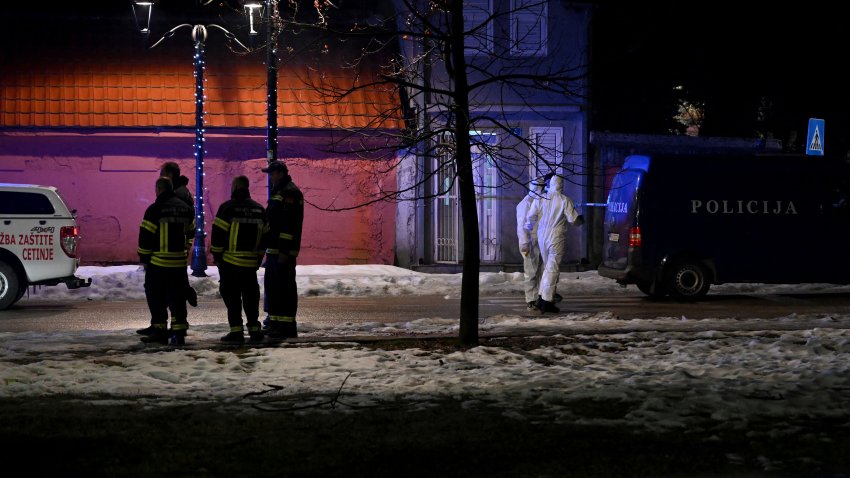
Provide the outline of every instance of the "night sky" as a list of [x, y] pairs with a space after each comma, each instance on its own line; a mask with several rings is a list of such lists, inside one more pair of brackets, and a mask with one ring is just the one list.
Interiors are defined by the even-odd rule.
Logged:
[[[810, 116], [826, 119], [825, 141], [827, 154], [845, 155], [850, 145], [850, 96], [844, 71], [850, 44], [850, 29], [845, 30], [846, 17], [838, 3], [808, 2], [789, 7], [784, 4], [761, 2], [698, 2], [674, 1], [622, 2], [606, 1], [595, 2], [592, 28], [591, 67], [592, 102], [590, 130], [629, 133], [667, 134], [681, 127], [673, 119], [681, 100], [704, 106], [704, 121], [700, 130], [700, 136], [774, 137], [793, 149], [800, 148]], [[59, 49], [78, 39], [95, 36], [90, 29], [73, 24], [83, 18], [87, 25], [135, 36], [129, 1], [94, 0], [55, 8], [43, 8], [24, 2], [10, 5], [10, 16], [17, 19], [0, 33], [3, 43], [0, 58], [34, 47], [20, 44], [38, 40]], [[184, 8], [195, 1], [159, 1], [156, 31], [163, 32], [176, 21], [169, 9]], [[75, 25], [71, 32], [56, 27]], [[798, 141], [790, 140], [796, 131]], [[229, 25], [237, 31], [241, 26]]]
[[614, 132], [663, 134], [675, 127], [671, 120], [677, 100], [682, 98], [705, 105], [705, 117], [700, 136], [773, 137], [786, 142], [794, 130], [804, 138], [809, 116], [826, 119], [826, 153], [841, 154], [847, 151], [848, 110], [847, 81], [844, 72], [850, 38], [842, 24], [847, 19], [836, 7], [819, 2], [797, 4], [792, 8], [776, 3], [670, 2], [600, 2], [595, 12], [592, 58], [593, 109], [591, 129]]

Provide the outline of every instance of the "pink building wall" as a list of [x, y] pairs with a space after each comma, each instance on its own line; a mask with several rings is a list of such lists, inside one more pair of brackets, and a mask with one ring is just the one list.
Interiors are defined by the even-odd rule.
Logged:
[[[7, 132], [0, 133], [0, 182], [43, 184], [57, 187], [69, 206], [76, 211], [82, 236], [81, 259], [84, 264], [135, 263], [139, 225], [145, 209], [154, 199], [154, 185], [161, 163], [175, 160], [189, 179], [189, 191], [196, 193], [195, 161], [193, 155], [194, 134], [182, 132], [101, 132], [90, 134], [78, 132]], [[279, 139], [279, 157], [289, 165], [290, 174], [305, 196], [305, 221], [299, 264], [393, 264], [394, 258], [395, 204], [384, 202], [345, 211], [322, 210], [330, 208], [342, 209], [365, 202], [368, 194], [377, 192], [381, 187], [395, 188], [395, 174], [379, 172], [387, 166], [384, 162], [348, 158], [322, 151], [326, 145], [320, 132], [282, 133]], [[268, 203], [267, 175], [259, 170], [266, 164], [265, 136], [237, 131], [206, 134], [206, 149], [204, 165], [205, 217], [208, 251], [210, 230], [216, 210], [230, 195], [230, 181], [236, 174], [250, 177], [252, 197], [262, 204]]]

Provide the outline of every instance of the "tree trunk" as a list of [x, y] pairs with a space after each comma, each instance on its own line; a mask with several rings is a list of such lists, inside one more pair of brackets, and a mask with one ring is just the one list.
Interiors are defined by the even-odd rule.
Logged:
[[[456, 119], [455, 123], [456, 157], [458, 187], [462, 217], [464, 240], [462, 279], [460, 307], [460, 340], [462, 344], [477, 345], [479, 340], [478, 327], [479, 303], [479, 278], [480, 246], [477, 209], [470, 141], [469, 89], [466, 71], [464, 44], [464, 34], [454, 34], [449, 37], [452, 67], [449, 71], [454, 71], [454, 102]], [[452, 32], [464, 32], [462, 1], [450, 2]]]

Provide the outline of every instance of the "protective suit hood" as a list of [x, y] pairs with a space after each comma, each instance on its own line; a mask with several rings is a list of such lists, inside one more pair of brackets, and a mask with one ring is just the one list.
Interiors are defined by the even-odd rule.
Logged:
[[544, 187], [545, 184], [543, 179], [541, 178], [542, 179], [537, 179], [532, 182], [530, 186], [530, 191], [535, 194], [539, 196], [540, 195], [542, 195]]
[[544, 178], [540, 177], [532, 181], [529, 186], [529, 190], [525, 197], [517, 204], [516, 214], [517, 222], [517, 234], [520, 247], [533, 243], [536, 247], [537, 241], [537, 228], [536, 223], [533, 227], [525, 228], [527, 212], [531, 209], [533, 203], [544, 196], [543, 190], [545, 182]]
[[563, 179], [557, 175], [553, 175], [549, 180], [548, 186], [548, 190], [550, 197], [552, 192], [563, 193]]

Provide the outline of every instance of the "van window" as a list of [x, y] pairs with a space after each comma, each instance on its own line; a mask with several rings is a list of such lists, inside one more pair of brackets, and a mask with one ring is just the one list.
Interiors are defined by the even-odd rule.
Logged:
[[631, 225], [634, 214], [633, 208], [636, 206], [636, 194], [643, 175], [643, 171], [631, 170], [622, 171], [615, 176], [609, 195], [605, 222], [609, 225], [618, 225], [617, 229], [624, 227], [626, 232]]
[[0, 215], [51, 215], [55, 213], [54, 207], [48, 198], [43, 194], [31, 192], [7, 191], [0, 191]]
[[628, 264], [628, 256], [630, 248], [630, 230], [634, 223], [636, 212], [638, 188], [645, 173], [641, 170], [625, 170], [616, 174], [609, 194], [604, 226], [607, 236], [604, 240], [604, 265], [616, 269], [623, 270]]

